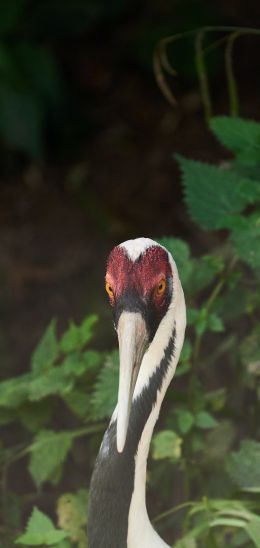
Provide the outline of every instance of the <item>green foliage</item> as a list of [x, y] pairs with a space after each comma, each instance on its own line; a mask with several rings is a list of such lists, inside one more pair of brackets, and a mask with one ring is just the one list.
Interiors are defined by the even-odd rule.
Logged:
[[29, 466], [29, 470], [37, 486], [39, 486], [47, 480], [57, 484], [57, 477], [59, 481], [62, 474], [62, 466], [72, 445], [73, 437], [71, 433], [67, 432], [59, 432], [57, 433], [50, 430], [42, 430], [34, 437], [31, 447], [31, 456]]
[[45, 515], [41, 512], [35, 507], [29, 520], [27, 525], [26, 532], [17, 539], [15, 543], [27, 546], [35, 546], [48, 545], [46, 546], [58, 545], [59, 542], [66, 538], [66, 532], [55, 528], [51, 520]]
[[57, 506], [58, 523], [60, 528], [66, 532], [69, 538], [73, 543], [77, 543], [79, 548], [85, 548], [87, 544], [86, 528], [87, 522], [87, 514], [88, 492], [82, 488], [75, 494], [71, 493], [67, 493], [63, 495], [58, 499]]
[[163, 430], [154, 436], [152, 444], [152, 455], [155, 460], [159, 460], [167, 458], [174, 462], [175, 461], [180, 459], [181, 455], [181, 451], [182, 439], [173, 431]]
[[[40, 0], [31, 4], [24, 0], [1, 1], [0, 34], [0, 128], [1, 146], [10, 151], [18, 152], [35, 161], [41, 160], [44, 155], [49, 135], [52, 134], [52, 146], [57, 138], [63, 141], [59, 128], [68, 127], [67, 133], [74, 131], [75, 121], [80, 126], [79, 116], [74, 106], [75, 113], [71, 113], [71, 102], [68, 110], [69, 93], [73, 93], [71, 83], [67, 84], [61, 74], [61, 64], [57, 54], [65, 39], [72, 40], [84, 32], [92, 30], [99, 22], [111, 22], [127, 8], [128, 0], [110, 0], [109, 5], [103, 0], [64, 0], [61, 7], [60, 0]], [[87, 128], [87, 116], [84, 121]], [[53, 47], [54, 42], [58, 47]]]
[[239, 451], [232, 453], [227, 462], [227, 470], [234, 483], [239, 487], [245, 490], [255, 489], [253, 490], [260, 492], [260, 443], [253, 440], [245, 440], [241, 442], [241, 447]]
[[97, 316], [93, 315], [86, 318], [80, 326], [76, 326], [73, 322], [71, 322], [69, 328], [66, 332], [61, 339], [60, 344], [61, 351], [66, 353], [71, 352], [75, 350], [81, 349], [81, 347], [87, 344], [91, 340], [92, 336], [92, 328], [97, 321]]
[[181, 167], [183, 180], [185, 191], [185, 199], [191, 216], [202, 228], [212, 230], [226, 227], [230, 215], [241, 212], [247, 204], [251, 202], [251, 192], [247, 192], [246, 188], [254, 187], [253, 181], [242, 176], [239, 180], [237, 175], [232, 171], [195, 161], [186, 159], [179, 155], [176, 157]]
[[247, 165], [258, 165], [260, 160], [260, 124], [252, 120], [246, 120], [239, 118], [232, 118], [224, 116], [212, 117], [209, 124], [215, 135], [224, 146], [235, 154], [238, 162]]
[[[260, 317], [259, 276], [260, 268], [259, 221], [260, 217], [259, 124], [250, 121], [220, 117], [212, 119], [211, 126], [218, 139], [231, 150], [235, 157], [227, 165], [211, 166], [178, 157], [183, 173], [183, 183], [188, 209], [199, 230], [226, 230], [215, 234], [216, 247], [199, 257], [194, 257], [188, 244], [179, 239], [167, 237], [158, 241], [172, 253], [178, 267], [187, 302], [188, 322], [186, 337], [174, 382], [174, 391], [168, 390], [159, 429], [152, 441], [152, 478], [149, 487], [155, 497], [159, 486], [165, 508], [172, 504], [172, 485], [164, 471], [167, 466], [184, 490], [180, 528], [174, 528], [175, 507], [157, 516], [156, 521], [165, 520], [166, 528], [171, 529], [171, 517], [175, 548], [210, 548], [224, 546], [248, 548], [260, 545], [260, 451], [259, 436], [260, 389]], [[62, 494], [62, 480], [66, 466], [77, 466], [77, 438], [85, 438], [85, 454], [92, 468], [105, 424], [98, 422], [110, 416], [116, 404], [118, 381], [118, 352], [104, 353], [90, 348], [96, 316], [89, 316], [79, 326], [71, 322], [64, 334], [57, 338], [55, 320], [48, 326], [32, 356], [31, 369], [19, 377], [0, 382], [0, 420], [2, 424], [18, 423], [25, 443], [0, 449], [0, 459], [5, 487], [7, 470], [23, 458], [37, 489], [55, 486], [55, 495], [59, 489], [57, 508], [58, 528], [36, 508], [28, 523], [26, 532], [17, 539], [17, 543], [28, 545], [50, 545], [62, 548], [86, 548], [87, 491], [76, 485], [75, 492]], [[3, 530], [6, 548], [14, 541], [10, 519], [5, 518]], [[70, 429], [65, 431], [57, 422], [60, 407], [68, 414]], [[10, 507], [8, 498], [3, 490], [6, 509]], [[174, 538], [174, 530], [179, 530], [179, 539]]]
[[118, 352], [115, 352], [108, 356], [105, 362], [105, 367], [100, 372], [97, 378], [97, 380], [91, 399], [91, 415], [97, 420], [110, 416], [114, 409], [117, 401], [118, 377], [118, 369], [119, 363], [118, 356]]
[[56, 321], [52, 320], [42, 337], [37, 347], [33, 353], [31, 367], [33, 372], [37, 373], [41, 373], [50, 369], [52, 365], [56, 360], [58, 356], [59, 352], [59, 347], [56, 335]]
[[[188, 358], [193, 367], [186, 372], [190, 377], [188, 392], [191, 401], [186, 401], [186, 406], [176, 410], [178, 428], [184, 438], [183, 455], [186, 451], [200, 454], [204, 463], [201, 468], [203, 474], [216, 473], [216, 482], [208, 479], [211, 497], [216, 493], [232, 493], [232, 486], [243, 490], [247, 495], [260, 492], [259, 483], [260, 458], [259, 443], [254, 440], [242, 440], [240, 450], [230, 454], [230, 450], [240, 429], [239, 403], [232, 421], [230, 421], [228, 400], [223, 386], [201, 399], [195, 371], [206, 372], [206, 367], [223, 368], [223, 358], [228, 367], [227, 373], [234, 381], [230, 392], [245, 394], [248, 386], [254, 394], [255, 403], [250, 407], [256, 422], [251, 423], [256, 439], [259, 434], [258, 422], [259, 410], [259, 333], [260, 325], [258, 292], [260, 265], [259, 221], [260, 217], [260, 171], [259, 167], [260, 125], [253, 121], [236, 118], [219, 117], [211, 119], [210, 126], [220, 142], [231, 150], [235, 157], [230, 162], [216, 167], [177, 156], [181, 169], [186, 201], [191, 217], [201, 228], [209, 230], [226, 229], [226, 244], [222, 248], [222, 257], [212, 255], [196, 260], [189, 258], [189, 276], [185, 277], [186, 292], [192, 300], [192, 306], [188, 306], [188, 323], [195, 333], [193, 351]], [[186, 516], [189, 522], [188, 531], [175, 546], [179, 548], [189, 546], [248, 546], [260, 544], [260, 534], [259, 501], [255, 499], [234, 502], [209, 498], [200, 503], [194, 503]], [[203, 352], [204, 337], [211, 332], [222, 335], [223, 342], [218, 342], [216, 349], [210, 356]], [[240, 317], [243, 322], [243, 338], [239, 347], [236, 343], [236, 335], [229, 336], [228, 332], [240, 332]], [[223, 411], [228, 419], [220, 423], [214, 415], [219, 411]], [[211, 429], [203, 443], [198, 430]], [[215, 268], [208, 272], [204, 264], [212, 264], [213, 256]], [[202, 280], [202, 284], [195, 283], [197, 270]], [[225, 470], [217, 468], [225, 462]], [[199, 295], [206, 290], [206, 297]], [[217, 469], [213, 473], [214, 462]], [[232, 369], [235, 362], [236, 372]]]

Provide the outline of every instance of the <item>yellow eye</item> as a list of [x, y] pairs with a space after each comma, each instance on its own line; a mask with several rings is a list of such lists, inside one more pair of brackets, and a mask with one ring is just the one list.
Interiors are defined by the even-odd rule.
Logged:
[[163, 295], [165, 291], [166, 287], [166, 280], [164, 279], [162, 279], [159, 283], [157, 287], [156, 294], [159, 296]]
[[105, 287], [106, 291], [111, 299], [112, 297], [113, 299], [114, 294], [111, 284], [108, 282], [106, 282]]

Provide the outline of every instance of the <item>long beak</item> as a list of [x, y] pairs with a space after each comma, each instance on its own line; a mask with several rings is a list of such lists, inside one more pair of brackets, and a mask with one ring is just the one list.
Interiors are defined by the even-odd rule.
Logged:
[[146, 348], [148, 338], [145, 323], [140, 313], [128, 312], [122, 312], [119, 320], [117, 329], [119, 342], [120, 369], [119, 376], [118, 404], [117, 425], [117, 449], [120, 454], [123, 450], [125, 445], [132, 399], [137, 378], [142, 359]]

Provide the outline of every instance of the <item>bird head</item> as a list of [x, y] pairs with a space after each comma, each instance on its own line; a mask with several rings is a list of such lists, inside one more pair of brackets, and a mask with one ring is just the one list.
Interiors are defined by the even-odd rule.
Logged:
[[113, 249], [108, 257], [105, 286], [113, 313], [115, 327], [118, 335], [120, 364], [117, 415], [117, 446], [118, 452], [122, 452], [124, 448], [127, 432], [130, 411], [134, 390], [142, 360], [144, 355], [155, 336], [158, 328], [172, 303], [175, 289], [175, 278], [178, 278], [177, 270], [174, 262], [168, 251], [157, 243], [147, 238], [139, 238], [122, 243]]

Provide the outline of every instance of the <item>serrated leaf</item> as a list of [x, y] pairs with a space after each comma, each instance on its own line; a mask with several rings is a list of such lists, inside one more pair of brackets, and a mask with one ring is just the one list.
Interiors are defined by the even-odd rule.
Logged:
[[232, 453], [228, 460], [227, 467], [227, 471], [233, 481], [240, 487], [244, 489], [252, 487], [256, 488], [260, 488], [260, 443], [252, 440], [245, 440], [241, 442], [240, 450]]
[[37, 346], [32, 355], [31, 366], [33, 372], [38, 374], [43, 372], [49, 369], [54, 363], [57, 358], [59, 353], [59, 349], [58, 342], [56, 336], [56, 321], [57, 320], [53, 319], [45, 331], [40, 341]]
[[220, 169], [215, 166], [187, 159], [177, 154], [177, 159], [180, 165], [182, 172], [182, 180], [185, 192], [185, 200], [187, 204], [189, 212], [193, 220], [197, 222], [203, 229], [214, 230], [222, 228], [226, 226], [226, 221], [232, 214], [241, 212], [252, 199], [251, 193], [247, 194], [245, 190], [251, 183], [251, 179], [242, 178], [238, 178], [237, 174]]
[[52, 475], [61, 470], [68, 453], [71, 448], [73, 439], [73, 434], [70, 432], [59, 432], [57, 433], [51, 430], [41, 430], [35, 437], [31, 446], [31, 454], [29, 468], [31, 475], [37, 486], [39, 486], [47, 480], [52, 480]]
[[91, 339], [93, 335], [93, 328], [96, 323], [98, 319], [96, 315], [91, 315], [84, 319], [82, 323], [78, 326], [73, 322], [71, 322], [69, 327], [62, 337], [60, 343], [60, 347], [62, 351], [66, 353], [71, 352], [77, 350], [81, 350]]
[[246, 217], [240, 217], [239, 222], [235, 223], [229, 223], [232, 229], [232, 233], [230, 238], [234, 245], [237, 253], [241, 260], [245, 262], [258, 272], [260, 271], [260, 215], [256, 213]]
[[100, 372], [96, 381], [91, 399], [91, 416], [94, 420], [98, 420], [110, 416], [116, 406], [117, 400], [118, 385], [119, 365], [118, 352], [116, 351], [109, 355], [105, 361], [105, 365]]
[[89, 395], [86, 391], [78, 390], [80, 389], [75, 389], [71, 391], [66, 395], [64, 395], [64, 399], [66, 403], [71, 410], [75, 414], [82, 419], [84, 419], [91, 414], [91, 410], [90, 399]]
[[210, 127], [211, 129], [222, 144], [235, 153], [239, 161], [248, 165], [254, 165], [257, 161], [259, 164], [260, 152], [260, 124], [252, 120], [248, 120], [237, 117], [232, 117], [220, 116], [211, 118], [210, 123]]
[[217, 426], [219, 424], [218, 423], [211, 414], [206, 411], [202, 411], [195, 415], [195, 423], [198, 428], [205, 429], [213, 428]]
[[61, 366], [66, 374], [70, 375], [74, 375], [75, 377], [79, 377], [83, 375], [87, 371], [93, 371], [98, 368], [101, 364], [103, 359], [103, 354], [99, 352], [91, 350], [87, 350], [89, 351], [81, 352], [73, 351], [68, 354], [62, 363]]
[[163, 430], [154, 436], [152, 443], [152, 456], [154, 460], [159, 460], [167, 458], [173, 461], [176, 461], [180, 459], [182, 450], [181, 449], [182, 443], [182, 439], [174, 432], [170, 430]]
[[64, 531], [56, 529], [55, 528], [51, 520], [36, 507], [34, 507], [31, 517], [30, 517], [26, 528], [26, 532], [17, 538], [15, 542], [16, 544], [20, 544], [28, 546], [36, 546], [45, 545], [50, 546], [57, 543], [61, 541], [67, 537], [67, 533]]
[[28, 387], [30, 401], [38, 401], [50, 395], [58, 394], [59, 395], [65, 395], [69, 393], [72, 389], [74, 385], [75, 380], [72, 375], [70, 377], [64, 370], [60, 365], [48, 371], [44, 374], [32, 379]]

